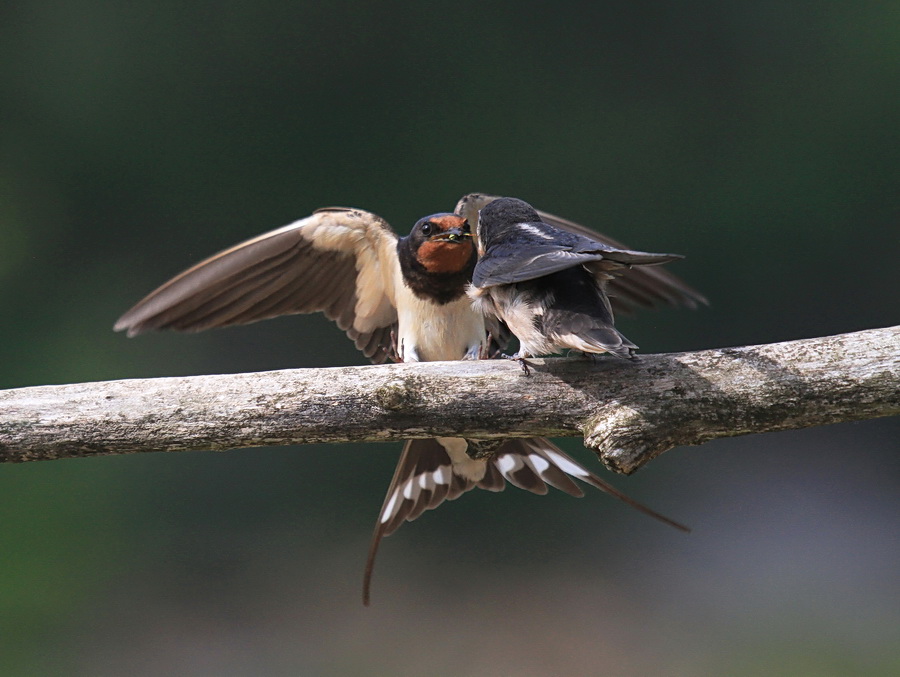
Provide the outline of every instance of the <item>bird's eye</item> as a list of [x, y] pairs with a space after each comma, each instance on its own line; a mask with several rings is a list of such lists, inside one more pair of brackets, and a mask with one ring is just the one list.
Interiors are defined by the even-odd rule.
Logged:
[[421, 230], [424, 235], [430, 235], [432, 231], [432, 224], [429, 222], [425, 222], [422, 226]]

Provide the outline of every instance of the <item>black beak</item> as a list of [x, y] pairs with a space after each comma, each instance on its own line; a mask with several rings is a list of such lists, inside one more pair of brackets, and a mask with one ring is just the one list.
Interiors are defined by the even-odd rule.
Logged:
[[459, 242], [466, 238], [471, 238], [472, 234], [460, 228], [452, 228], [435, 235], [434, 239], [441, 240], [445, 240], [453, 242]]

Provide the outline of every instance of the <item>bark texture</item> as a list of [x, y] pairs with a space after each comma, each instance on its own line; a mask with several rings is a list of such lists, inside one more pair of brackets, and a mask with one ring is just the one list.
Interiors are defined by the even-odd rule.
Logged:
[[116, 381], [22, 388], [0, 391], [0, 463], [151, 451], [221, 450], [245, 447], [323, 442], [378, 441], [437, 436], [495, 437], [582, 435], [609, 468], [627, 474], [673, 446], [700, 444], [714, 438], [805, 427], [900, 414], [900, 330], [900, 326], [798, 341], [683, 353], [638, 356], [636, 360], [569, 358], [530, 360], [532, 374], [527, 377], [517, 363], [503, 360], [386, 365]]

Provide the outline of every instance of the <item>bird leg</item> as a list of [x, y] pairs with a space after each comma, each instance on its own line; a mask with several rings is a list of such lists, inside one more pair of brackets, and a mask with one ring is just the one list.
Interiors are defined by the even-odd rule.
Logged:
[[391, 348], [388, 354], [389, 359], [395, 363], [399, 363], [403, 362], [403, 360], [399, 353], [398, 346], [396, 331], [392, 329], [390, 333], [391, 343]]
[[513, 360], [519, 362], [525, 376], [530, 376], [530, 371], [533, 367], [533, 365], [527, 361], [525, 357], [521, 352], [514, 355], [509, 355], [504, 353], [500, 353], [500, 356], [505, 359]]

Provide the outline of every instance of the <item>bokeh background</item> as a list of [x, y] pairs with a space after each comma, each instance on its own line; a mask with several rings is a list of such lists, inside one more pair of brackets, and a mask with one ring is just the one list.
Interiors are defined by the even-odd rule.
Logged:
[[[3, 3], [0, 14], [0, 387], [362, 363], [349, 341], [322, 317], [294, 317], [200, 335], [151, 334], [130, 340], [110, 330], [116, 317], [159, 283], [210, 253], [331, 204], [358, 206], [384, 215], [402, 234], [423, 214], [451, 209], [462, 193], [481, 191], [517, 196], [642, 248], [685, 253], [673, 269], [708, 294], [713, 305], [698, 311], [666, 310], [620, 320], [623, 331], [649, 353], [786, 340], [897, 324], [900, 311], [900, 3], [871, 1], [618, 3], [476, 2], [108, 2]], [[370, 609], [360, 606], [360, 581], [368, 538], [401, 445], [318, 446], [86, 459], [0, 467], [0, 675], [817, 675], [900, 674], [900, 425], [894, 419], [727, 440], [669, 452], [632, 478], [611, 477], [620, 488], [695, 528], [691, 535], [676, 533], [608, 498], [472, 493], [407, 525], [383, 544]], [[565, 440], [566, 449], [593, 464], [578, 440]]]

